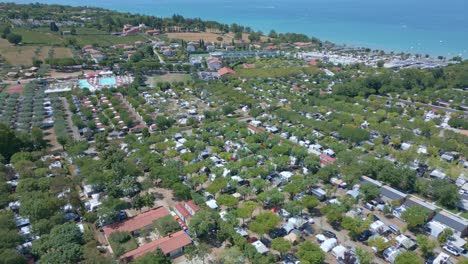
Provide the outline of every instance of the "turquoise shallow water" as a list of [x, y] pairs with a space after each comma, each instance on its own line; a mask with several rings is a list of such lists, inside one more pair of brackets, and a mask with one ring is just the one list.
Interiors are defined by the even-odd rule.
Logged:
[[40, 1], [17, 0], [16, 3], [37, 2], [63, 4], [78, 6], [82, 5], [95, 6], [127, 12], [147, 14], [158, 16], [170, 16], [175, 13], [190, 17], [196, 17], [228, 23], [237, 23], [267, 32], [271, 29], [281, 32], [296, 32], [318, 37], [323, 40], [329, 40], [336, 43], [370, 47], [370, 48], [445, 56], [450, 57], [458, 55], [468, 58], [468, 0], [462, 0], [299, 0], [148, 0], [135, 0], [131, 1], [117, 0], [54, 0]]
[[91, 89], [93, 88], [90, 84], [86, 79], [80, 79], [82, 80], [78, 80], [78, 85], [80, 89]]
[[100, 78], [99, 80], [99, 84], [103, 86], [115, 86], [116, 84], [116, 78], [114, 77], [103, 77], [105, 78]]

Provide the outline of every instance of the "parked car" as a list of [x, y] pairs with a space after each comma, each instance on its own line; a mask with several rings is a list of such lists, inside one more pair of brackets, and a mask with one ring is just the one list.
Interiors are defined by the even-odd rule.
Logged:
[[308, 222], [306, 223], [313, 224], [314, 224], [314, 218], [309, 215], [303, 215], [303, 219], [306, 221]]
[[229, 186], [221, 190], [221, 194], [234, 194], [236, 192], [236, 188]]
[[335, 238], [335, 239], [337, 238], [336, 234], [332, 232], [327, 230], [323, 230], [323, 235], [329, 238]]
[[452, 254], [453, 255], [458, 256], [460, 255], [459, 251], [455, 248], [449, 245], [445, 245], [444, 247], [443, 245], [443, 249]]
[[273, 239], [280, 237], [283, 237], [287, 235], [287, 233], [285, 229], [281, 228], [276, 228], [272, 230], [271, 230], [269, 234], [270, 238]]
[[299, 264], [300, 262], [294, 255], [290, 253], [287, 253], [283, 255], [283, 264]]
[[366, 241], [371, 237], [373, 233], [370, 230], [366, 229], [368, 230], [364, 230], [357, 238], [358, 241], [362, 242]]

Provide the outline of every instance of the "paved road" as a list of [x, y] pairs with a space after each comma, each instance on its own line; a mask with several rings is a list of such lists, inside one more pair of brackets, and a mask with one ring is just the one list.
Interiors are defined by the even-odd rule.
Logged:
[[153, 48], [154, 52], [157, 56], [161, 64], [165, 64], [165, 62], [162, 58], [158, 52], [155, 48]]

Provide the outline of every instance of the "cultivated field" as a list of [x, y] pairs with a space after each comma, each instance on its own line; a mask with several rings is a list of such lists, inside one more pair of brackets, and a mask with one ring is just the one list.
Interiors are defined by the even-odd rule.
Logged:
[[[222, 42], [228, 42], [230, 43], [234, 37], [234, 33], [222, 34], [217, 34], [209, 32], [189, 32], [187, 33], [168, 33], [166, 34], [169, 39], [182, 39], [186, 41], [198, 41], [202, 39], [206, 42], [221, 42], [217, 40], [218, 36], [223, 38]], [[250, 42], [248, 38], [249, 34], [245, 33], [244, 33], [242, 38], [244, 42]], [[262, 36], [260, 41], [267, 41], [269, 37]], [[236, 40], [235, 42], [240, 42]]]
[[153, 86], [154, 86], [159, 82], [185, 82], [189, 80], [190, 80], [190, 75], [186, 74], [172, 73], [171, 74], [157, 75], [152, 76], [148, 78], [148, 83]]
[[63, 58], [72, 57], [72, 53], [70, 49], [65, 47], [56, 47], [33, 45], [15, 46], [11, 44], [5, 39], [0, 39], [0, 53], [5, 60], [9, 63], [16, 66], [21, 65], [28, 66], [32, 64], [32, 59], [35, 58], [42, 60], [44, 60], [49, 57], [49, 52], [52, 48], [54, 51], [54, 58]]
[[190, 32], [188, 33], [168, 33], [166, 34], [168, 38], [173, 39], [181, 39], [187, 41], [198, 41], [202, 39], [206, 42], [220, 42], [216, 39], [219, 37], [223, 37], [224, 41], [228, 40], [231, 41], [231, 38], [227, 39], [219, 34], [212, 33], [208, 32], [200, 32], [198, 33], [194, 32]]
[[15, 46], [11, 45], [8, 41], [4, 39], [0, 39], [0, 52], [3, 58], [9, 63], [13, 65], [32, 65], [32, 59], [35, 55], [35, 52], [38, 46]]

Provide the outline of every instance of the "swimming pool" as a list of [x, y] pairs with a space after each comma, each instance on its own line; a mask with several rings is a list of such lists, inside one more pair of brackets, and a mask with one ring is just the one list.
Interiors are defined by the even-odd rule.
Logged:
[[116, 84], [116, 78], [114, 77], [104, 77], [99, 79], [99, 84], [103, 86], [115, 86]]
[[78, 80], [78, 85], [80, 89], [87, 89], [91, 90], [95, 88], [85, 79], [80, 79], [82, 80]]

